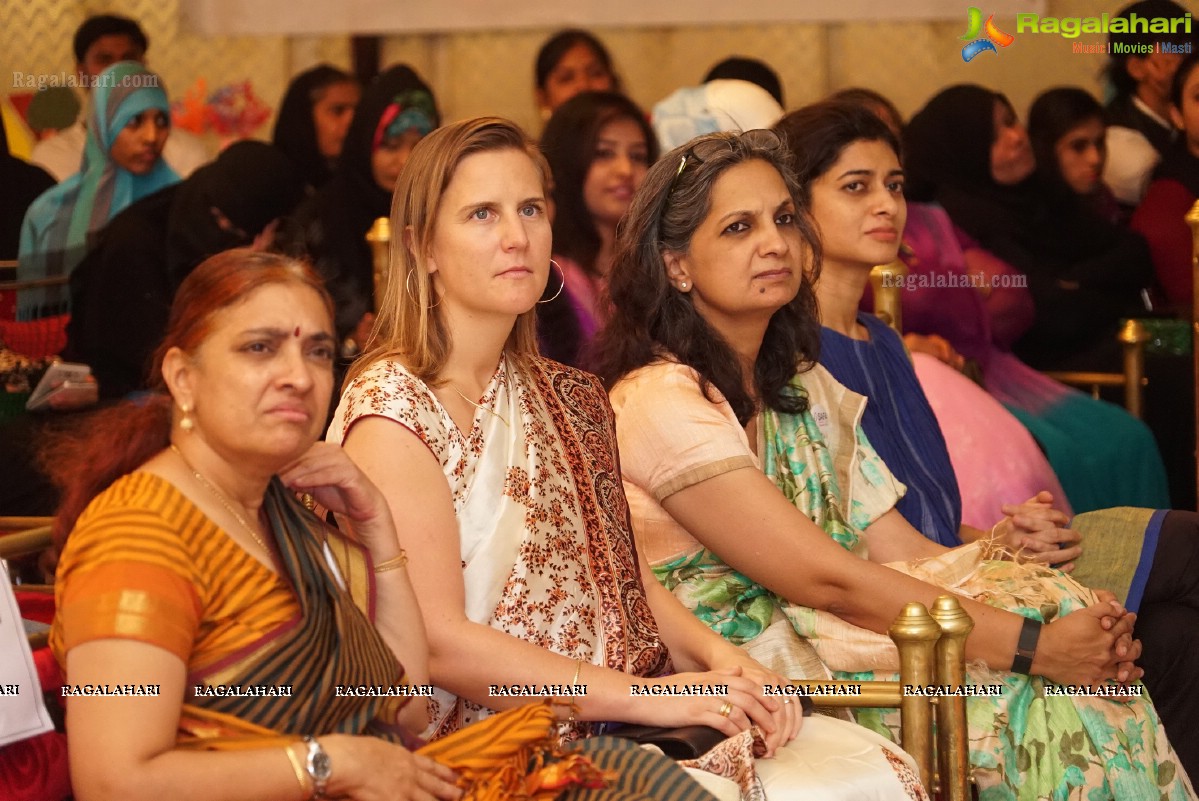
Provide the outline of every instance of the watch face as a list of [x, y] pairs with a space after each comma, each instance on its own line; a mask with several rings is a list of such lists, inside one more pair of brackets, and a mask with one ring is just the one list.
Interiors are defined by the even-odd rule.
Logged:
[[312, 756], [311, 763], [313, 772], [318, 780], [325, 780], [329, 778], [331, 771], [331, 764], [329, 756], [322, 749]]

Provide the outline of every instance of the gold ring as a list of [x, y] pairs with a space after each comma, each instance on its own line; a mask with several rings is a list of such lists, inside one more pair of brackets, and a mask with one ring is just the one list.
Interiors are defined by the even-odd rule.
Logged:
[[788, 698], [784, 698], [783, 703], [786, 704], [790, 704], [792, 701], [792, 699]]
[[730, 701], [725, 701], [722, 705], [719, 710], [719, 714], [724, 717], [729, 717], [734, 708]]

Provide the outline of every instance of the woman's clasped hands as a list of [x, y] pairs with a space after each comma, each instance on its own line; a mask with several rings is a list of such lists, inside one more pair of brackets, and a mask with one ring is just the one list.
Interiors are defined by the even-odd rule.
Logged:
[[1137, 614], [1126, 610], [1109, 591], [1096, 591], [1098, 602], [1056, 620], [1044, 628], [1033, 662], [1033, 672], [1060, 684], [1088, 686], [1097, 689], [1109, 681], [1126, 684], [1139, 680], [1144, 671], [1133, 663], [1141, 655], [1141, 643], [1132, 636]]

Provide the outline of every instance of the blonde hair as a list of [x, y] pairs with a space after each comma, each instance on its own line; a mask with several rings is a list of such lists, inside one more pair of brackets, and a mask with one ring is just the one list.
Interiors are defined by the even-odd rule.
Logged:
[[[516, 123], [497, 117], [480, 117], [447, 125], [428, 134], [414, 148], [399, 177], [393, 196], [391, 214], [390, 275], [366, 349], [347, 373], [346, 385], [377, 360], [397, 358], [419, 379], [435, 386], [452, 348], [452, 338], [436, 298], [426, 264], [437, 222], [437, 213], [441, 198], [462, 159], [478, 153], [511, 150], [523, 152], [534, 162], [541, 176], [543, 190], [549, 193], [549, 167], [537, 146]], [[535, 308], [519, 315], [506, 344], [506, 353], [517, 358], [537, 354]]]

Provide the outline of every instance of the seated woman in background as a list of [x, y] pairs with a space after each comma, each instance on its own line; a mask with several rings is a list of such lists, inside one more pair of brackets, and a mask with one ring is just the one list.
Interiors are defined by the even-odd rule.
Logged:
[[[551, 227], [546, 213], [548, 168], [536, 147], [512, 122], [482, 117], [441, 128], [417, 145], [396, 189], [392, 226], [408, 234], [394, 254], [395, 275], [381, 309], [372, 348], [354, 365], [327, 438], [343, 445], [385, 494], [404, 537], [429, 634], [431, 679], [436, 685], [429, 736], [437, 739], [516, 702], [489, 692], [489, 685], [574, 681], [589, 688], [573, 711], [561, 713], [569, 740], [599, 734], [612, 722], [713, 727], [729, 737], [698, 764], [739, 780], [744, 792], [762, 782], [770, 798], [846, 798], [848, 782], [858, 797], [904, 797], [896, 772], [910, 776], [909, 761], [874, 735], [840, 720], [800, 720], [799, 706], [763, 697], [763, 684], [785, 681], [698, 623], [653, 580], [636, 554], [619, 475], [611, 410], [596, 378], [536, 355], [534, 308], [550, 273]], [[632, 687], [683, 684], [727, 684], [726, 697], [634, 697]], [[753, 723], [766, 733], [766, 759], [752, 759]]]
[[300, 206], [280, 237], [279, 250], [311, 259], [334, 299], [337, 341], [353, 340], [347, 347], [352, 355], [366, 342], [375, 302], [372, 253], [365, 237], [376, 219], [389, 215], [392, 190], [413, 146], [441, 122], [430, 88], [409, 66], [397, 64], [378, 75], [365, 90], [345, 139], [345, 145], [332, 178], [316, 195]]
[[[870, 313], [873, 300], [867, 272], [852, 264], [840, 271], [827, 250], [817, 291], [823, 296], [820, 305], [822, 324], [820, 362], [841, 385], [876, 401], [867, 405], [862, 420], [863, 430], [889, 468], [908, 489], [896, 507], [912, 526], [934, 541], [951, 548], [990, 529], [1007, 505], [1048, 490], [1057, 509], [1069, 515], [1069, 501], [1041, 448], [1020, 422], [982, 387], [963, 374], [965, 359], [940, 333], [908, 318], [921, 316], [911, 300], [943, 291], [915, 286], [920, 277], [948, 271], [942, 251], [951, 249], [961, 257], [945, 212], [934, 204], [908, 204], [907, 223], [894, 228], [904, 244], [899, 250], [908, 265], [912, 283], [902, 287], [903, 341], [879, 334], [885, 326]], [[868, 89], [855, 88], [838, 91], [829, 99], [856, 104], [880, 117], [898, 137], [900, 114], [886, 98]], [[963, 265], [958, 266], [963, 288], [945, 291], [969, 294], [962, 315], [972, 330], [986, 324]], [[820, 141], [821, 152], [830, 159], [840, 152], [836, 144]], [[776, 126], [789, 137], [802, 134], [789, 128], [790, 114]], [[903, 418], [904, 425], [895, 429], [887, 424], [894, 418]], [[948, 236], [951, 242], [943, 247], [938, 239]], [[895, 250], [883, 241], [883, 254]], [[895, 401], [881, 401], [881, 397], [893, 395]]]
[[1115, 197], [1102, 179], [1106, 157], [1106, 122], [1103, 108], [1091, 94], [1077, 87], [1058, 87], [1041, 92], [1030, 107], [1028, 118], [1028, 133], [1041, 181], [1048, 192], [1056, 192], [1062, 203], [1083, 203], [1091, 213], [1112, 223], [1121, 222], [1121, 211]]
[[1093, 214], [1081, 205], [1058, 207], [1033, 174], [1036, 165], [1028, 137], [1006, 97], [976, 85], [956, 85], [940, 92], [910, 120], [904, 132], [905, 168], [909, 176], [907, 199], [942, 204], [953, 223], [978, 244], [1026, 276], [1036, 312], [1032, 325], [1015, 344], [1015, 353], [1035, 368], [1046, 370], [1121, 370], [1122, 355], [1115, 337], [1121, 319], [1145, 311], [1140, 292], [1152, 281], [1152, 266], [1142, 238]]
[[585, 348], [608, 315], [602, 299], [618, 223], [627, 209], [649, 166], [658, 158], [657, 142], [642, 110], [621, 94], [585, 92], [564, 103], [552, 116], [539, 142], [553, 175], [553, 238], [556, 264], [564, 277], [564, 290], [537, 307], [539, 348], [547, 356], [570, 366], [581, 366]]
[[[971, 682], [1004, 684], [1002, 696], [967, 699], [972, 771], [983, 790], [1043, 798], [1081, 785], [1091, 798], [1148, 796], [1194, 797], [1150, 703], [1043, 696], [1042, 687], [1055, 682], [1092, 685], [1136, 681], [1139, 644], [1129, 638], [1133, 620], [1108, 594], [1099, 596], [1045, 567], [985, 560], [978, 544], [950, 551], [922, 537], [893, 508], [904, 489], [873, 451], [858, 425], [865, 399], [839, 385], [812, 357], [820, 343], [816, 301], [808, 276], [817, 240], [805, 210], [807, 194], [852, 195], [857, 191], [903, 196], [893, 176], [901, 171], [893, 149], [879, 142], [856, 142], [807, 190], [796, 184], [786, 147], [774, 133], [753, 131], [743, 135], [706, 135], [666, 155], [649, 173], [622, 229], [609, 287], [615, 310], [599, 341], [603, 378], [610, 383], [625, 483], [639, 547], [658, 577], [693, 614], [780, 672], [792, 674], [817, 655], [816, 666], [863, 679], [895, 671], [895, 650], [883, 634], [905, 601], [931, 604], [942, 587], [952, 587], [976, 625], [965, 646]], [[858, 719], [886, 729], [898, 723], [893, 711], [863, 710]], [[1032, 657], [1015, 646], [1035, 639]]]
[[565, 29], [556, 33], [543, 43], [536, 56], [534, 68], [535, 87], [534, 95], [542, 120], [548, 120], [561, 104], [583, 91], [621, 92], [622, 88], [611, 57], [604, 45], [594, 34], [582, 29]]
[[272, 135], [273, 144], [292, 159], [301, 171], [307, 184], [314, 189], [320, 189], [329, 179], [340, 154], [362, 90], [353, 76], [327, 64], [321, 64], [293, 77], [281, 102]]
[[[179, 181], [179, 177], [160, 157], [170, 130], [170, 106], [159, 78], [137, 62], [120, 62], [105, 69], [97, 78], [87, 130], [87, 141], [81, 170], [41, 195], [27, 210], [22, 228], [19, 253], [18, 280], [26, 280], [68, 276], [87, 251], [90, 238], [121, 210], [140, 198]], [[18, 297], [18, 319], [28, 320], [69, 311], [69, 298], [65, 285], [22, 290]]]
[[[1124, 505], [1157, 508], [1170, 506], [1165, 471], [1151, 432], [1122, 408], [1095, 399], [1045, 376], [1011, 353], [1011, 344], [1031, 323], [1036, 312], [1022, 276], [953, 226], [944, 209], [935, 203], [909, 202], [899, 253], [912, 279], [901, 294], [906, 343], [915, 351], [921, 347], [912, 337], [941, 337], [950, 344], [952, 354], [972, 360], [978, 367], [983, 388], [1028, 430], [1014, 435], [995, 410], [993, 428], [980, 428], [974, 418], [989, 403], [971, 397], [973, 390], [959, 390], [955, 378], [930, 368], [926, 358], [915, 358], [918, 373], [950, 446], [958, 479], [986, 497], [1009, 503], [1032, 494], [1027, 484], [1018, 489], [1006, 485], [1029, 464], [1045, 458], [1026, 450], [1027, 457], [998, 469], [987, 457], [970, 451], [981, 442], [1029, 442], [1029, 433], [1044, 452], [1055, 475], [1039, 473], [1031, 491], [1050, 490], [1062, 512], [1081, 512]], [[872, 101], [857, 101], [877, 115], [898, 136], [903, 120], [884, 98]], [[966, 522], [986, 529], [999, 506], [971, 510]], [[907, 483], [916, 481], [885, 453], [889, 465]], [[1075, 197], [1057, 198], [1058, 208], [1081, 202]], [[834, 370], [839, 380], [857, 390], [843, 375]], [[935, 532], [916, 526], [930, 537]]]
[[1192, 232], [1184, 218], [1199, 197], [1199, 68], [1199, 53], [1187, 56], [1174, 75], [1170, 96], [1172, 121], [1182, 134], [1166, 151], [1154, 174], [1145, 197], [1133, 215], [1130, 226], [1145, 237], [1151, 253], [1158, 284], [1169, 306], [1189, 319], [1194, 304], [1192, 255], [1193, 251]]

